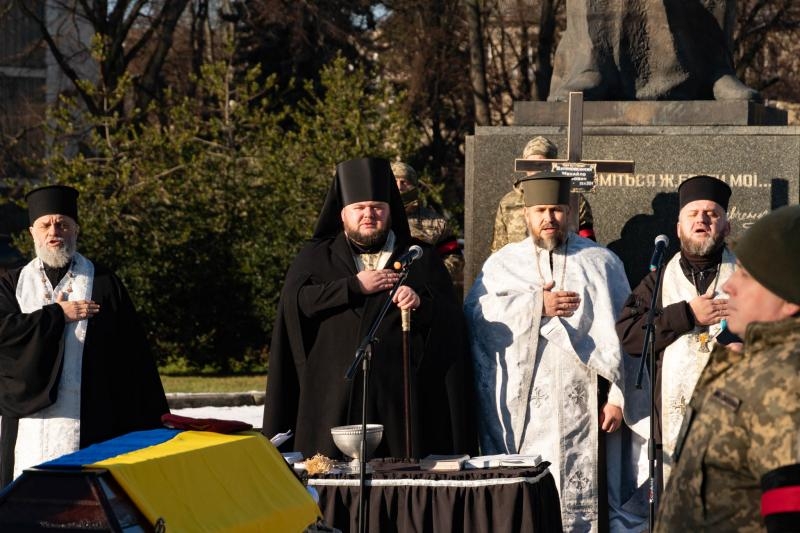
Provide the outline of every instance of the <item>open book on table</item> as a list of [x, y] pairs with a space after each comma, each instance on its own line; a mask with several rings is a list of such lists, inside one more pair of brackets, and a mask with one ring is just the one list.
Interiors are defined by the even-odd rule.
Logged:
[[464, 464], [464, 468], [470, 469], [481, 468], [512, 467], [530, 467], [538, 465], [542, 460], [540, 455], [500, 454], [492, 455], [479, 456], [468, 459]]

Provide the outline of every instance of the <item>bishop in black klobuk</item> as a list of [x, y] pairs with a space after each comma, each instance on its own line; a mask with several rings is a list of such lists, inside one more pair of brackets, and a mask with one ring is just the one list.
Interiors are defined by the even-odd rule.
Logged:
[[401, 287], [380, 326], [372, 355], [367, 422], [384, 424], [383, 438], [375, 454], [379, 457], [403, 457], [405, 453], [401, 353], [401, 306], [413, 307], [411, 332], [412, 380], [411, 415], [413, 442], [412, 457], [423, 457], [431, 453], [474, 453], [476, 445], [471, 404], [472, 381], [467, 358], [463, 318], [446, 269], [431, 247], [411, 239], [404, 208], [388, 160], [378, 158], [358, 158], [340, 163], [324, 202], [312, 239], [305, 243], [287, 272], [271, 342], [263, 430], [268, 437], [292, 429], [296, 436], [285, 445], [310, 457], [319, 452], [332, 458], [340, 455], [332, 440], [329, 429], [336, 426], [361, 423], [361, 372], [352, 380], [343, 379], [355, 353], [399, 275], [390, 266], [415, 243], [426, 250], [421, 258], [410, 265], [405, 287]]

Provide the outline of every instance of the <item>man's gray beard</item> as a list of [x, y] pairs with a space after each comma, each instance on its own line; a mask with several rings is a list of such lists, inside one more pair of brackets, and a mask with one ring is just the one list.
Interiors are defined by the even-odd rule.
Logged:
[[368, 247], [385, 242], [388, 234], [389, 228], [385, 228], [374, 233], [367, 235], [363, 234], [357, 230], [353, 231], [345, 230], [345, 233], [348, 239], [363, 247]]
[[76, 250], [75, 242], [69, 239], [65, 239], [64, 246], [54, 249], [50, 249], [45, 245], [41, 245], [37, 242], [34, 243], [37, 257], [46, 265], [50, 267], [59, 268], [66, 266], [72, 259]]
[[554, 250], [561, 244], [561, 240], [556, 237], [544, 238], [538, 237], [534, 237], [534, 242], [537, 247], [541, 249], [545, 250], [549, 252]]
[[565, 233], [560, 227], [558, 231], [553, 237], [543, 237], [534, 235], [530, 232], [533, 236], [534, 244], [539, 248], [548, 251], [553, 251], [563, 243], [565, 239]]
[[681, 234], [681, 248], [688, 253], [696, 256], [705, 257], [712, 254], [721, 248], [724, 244], [724, 236], [720, 235], [715, 238], [706, 238], [701, 242], [691, 239], [683, 239], [683, 234]]

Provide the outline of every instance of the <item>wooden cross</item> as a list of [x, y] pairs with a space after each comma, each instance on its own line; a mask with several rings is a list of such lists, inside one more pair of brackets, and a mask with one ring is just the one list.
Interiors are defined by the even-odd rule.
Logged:
[[528, 172], [534, 172], [552, 169], [553, 163], [579, 163], [595, 165], [595, 172], [622, 173], [634, 173], [634, 161], [630, 160], [582, 160], [583, 92], [570, 92], [569, 97], [569, 110], [567, 128], [568, 159], [538, 159], [534, 160], [522, 159], [515, 159], [515, 171]]

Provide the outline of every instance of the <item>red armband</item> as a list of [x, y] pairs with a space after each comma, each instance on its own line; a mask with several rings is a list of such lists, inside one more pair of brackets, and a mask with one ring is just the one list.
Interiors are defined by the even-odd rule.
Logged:
[[579, 236], [596, 241], [595, 233], [594, 233], [593, 229], [594, 228], [589, 227], [585, 228], [579, 229], [578, 234]]
[[780, 533], [792, 531], [797, 531], [797, 525], [800, 521], [800, 463], [782, 466], [763, 475], [760, 482], [762, 491], [761, 502], [761, 513], [768, 533]]
[[458, 253], [460, 250], [460, 246], [456, 238], [452, 238], [438, 244], [437, 243], [436, 249], [439, 254], [443, 256], [449, 254]]

